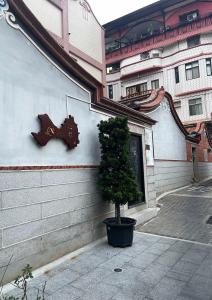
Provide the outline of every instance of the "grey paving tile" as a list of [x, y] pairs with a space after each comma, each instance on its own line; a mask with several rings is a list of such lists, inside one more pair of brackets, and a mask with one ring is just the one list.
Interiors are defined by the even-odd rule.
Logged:
[[160, 255], [170, 248], [170, 244], [166, 243], [162, 243], [159, 242], [155, 243], [147, 249], [144, 251], [146, 252]]
[[131, 260], [130, 261], [129, 263], [131, 266], [139, 268], [144, 269], [147, 267], [154, 261], [158, 258], [158, 255], [149, 253], [143, 253], [142, 255], [138, 256], [137, 256]]
[[209, 278], [212, 278], [212, 260], [207, 257], [202, 263], [199, 267], [196, 273], [200, 275], [205, 276]]
[[46, 292], [50, 294], [51, 294], [60, 289], [66, 285], [69, 284], [75, 280], [80, 277], [80, 274], [72, 270], [65, 270], [67, 271], [60, 272], [58, 273], [54, 276], [49, 279], [46, 284]]
[[203, 300], [210, 300], [212, 297], [212, 278], [208, 278], [198, 275], [196, 275], [192, 277], [192, 278], [185, 286], [181, 294], [180, 295], [182, 296], [189, 297], [193, 299]]
[[190, 248], [191, 250], [192, 244], [192, 243], [185, 242], [183, 241], [178, 241], [180, 240], [176, 241], [176, 243], [172, 245], [169, 249], [171, 251], [183, 253], [186, 253]]
[[192, 262], [185, 261], [181, 259], [182, 260], [180, 260], [173, 266], [172, 271], [182, 273], [189, 273], [193, 275], [197, 270], [199, 268], [199, 264], [195, 264]]
[[181, 292], [185, 284], [184, 282], [169, 278], [166, 277], [162, 279], [159, 284], [157, 284], [155, 288], [150, 292], [150, 297], [151, 297], [155, 300], [174, 300]]
[[160, 264], [168, 266], [172, 266], [177, 263], [177, 262], [182, 256], [182, 254], [178, 252], [170, 251], [169, 250], [167, 251], [157, 259], [157, 263]]
[[97, 285], [101, 282], [105, 280], [103, 279], [114, 272], [105, 268], [101, 268], [99, 267], [88, 273], [82, 276], [73, 282], [72, 281], [72, 286], [79, 288], [85, 291], [87, 290], [88, 286], [94, 286], [95, 284]]
[[114, 286], [103, 283], [101, 283], [101, 284], [90, 287], [84, 296], [80, 297], [80, 299], [85, 300], [108, 300], [115, 296], [119, 291], [119, 288]]
[[200, 264], [204, 259], [205, 257], [206, 259], [207, 254], [208, 253], [204, 251], [194, 250], [189, 250], [182, 256], [182, 260], [196, 264]]
[[46, 300], [76, 300], [84, 296], [84, 292], [81, 290], [69, 285], [64, 286], [64, 287], [53, 294], [49, 296], [46, 297]]
[[166, 277], [167, 277], [177, 280], [185, 282], [188, 282], [191, 278], [193, 274], [191, 273], [183, 273], [175, 272], [171, 270], [172, 271], [167, 272]]

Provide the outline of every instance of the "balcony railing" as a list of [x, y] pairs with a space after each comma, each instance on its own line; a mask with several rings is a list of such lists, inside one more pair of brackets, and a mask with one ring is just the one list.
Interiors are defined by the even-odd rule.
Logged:
[[122, 58], [127, 57], [131, 52], [133, 53], [137, 51], [139, 53], [143, 51], [147, 51], [157, 47], [161, 44], [166, 43], [168, 44], [168, 40], [175, 38], [180, 40], [180, 36], [191, 33], [195, 33], [195, 31], [197, 31], [201, 29], [212, 25], [212, 12], [211, 14], [200, 18], [192, 22], [184, 24], [179, 24], [171, 28], [167, 28], [163, 33], [156, 34], [145, 38], [135, 42], [132, 44], [113, 51], [113, 52], [109, 53], [109, 51], [106, 56], [106, 57], [108, 61], [113, 60], [113, 58], [117, 60], [119, 55]]
[[124, 104], [131, 100], [135, 100], [137, 99], [141, 100], [142, 98], [146, 99], [147, 97], [151, 95], [152, 91], [153, 90], [147, 90], [139, 92], [138, 92], [131, 94], [128, 95], [123, 97], [124, 96], [121, 96], [121, 100], [120, 103]]

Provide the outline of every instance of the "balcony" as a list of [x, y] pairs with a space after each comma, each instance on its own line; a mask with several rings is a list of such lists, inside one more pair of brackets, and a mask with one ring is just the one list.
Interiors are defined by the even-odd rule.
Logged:
[[121, 96], [121, 100], [120, 103], [125, 104], [126, 104], [132, 101], [145, 99], [151, 95], [152, 91], [153, 90], [144, 90], [146, 91], [142, 91], [138, 93], [139, 92], [132, 94], [130, 94], [126, 96], [125, 97]]
[[189, 23], [183, 24], [179, 24], [171, 28], [167, 28], [165, 32], [146, 37], [132, 44], [116, 50], [106, 55], [106, 60], [108, 64], [114, 61], [120, 61], [128, 57], [133, 56], [142, 52], [150, 51], [151, 49], [163, 47], [170, 44], [187, 38], [191, 36], [203, 33], [212, 30], [212, 14], [199, 18], [195, 21]]
[[128, 65], [121, 68], [121, 78], [127, 77], [128, 75], [142, 72], [146, 71], [157, 70], [162, 68], [162, 62], [161, 58], [149, 58], [151, 59], [144, 60]]

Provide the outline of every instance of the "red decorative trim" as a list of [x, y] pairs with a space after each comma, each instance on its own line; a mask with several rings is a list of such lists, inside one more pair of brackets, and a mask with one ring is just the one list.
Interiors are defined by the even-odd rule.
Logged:
[[197, 90], [189, 91], [182, 93], [174, 95], [177, 97], [184, 96], [191, 94], [203, 92], [212, 90], [212, 87], [208, 87], [210, 88], [197, 89]]
[[98, 165], [82, 165], [68, 166], [64, 165], [66, 166], [0, 166], [0, 171], [10, 171], [14, 170], [15, 171], [32, 170], [51, 170], [72, 169], [95, 169], [99, 167]]

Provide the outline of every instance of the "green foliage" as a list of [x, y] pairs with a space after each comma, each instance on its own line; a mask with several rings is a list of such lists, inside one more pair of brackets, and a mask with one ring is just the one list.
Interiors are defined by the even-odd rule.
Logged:
[[104, 200], [109, 201], [117, 205], [123, 205], [129, 202], [133, 201], [138, 198], [140, 194], [138, 190], [137, 184], [130, 165], [129, 154], [129, 143], [130, 133], [128, 127], [128, 123], [127, 118], [119, 117], [111, 118], [107, 121], [102, 121], [98, 124], [99, 132], [99, 139], [101, 146], [101, 161], [99, 169], [99, 186]]
[[[27, 294], [28, 290], [28, 280], [33, 278], [32, 271], [32, 267], [28, 264], [22, 271], [22, 272], [15, 280], [13, 284], [14, 286], [15, 287], [22, 290], [23, 294], [21, 297], [21, 298], [14, 296], [10, 296], [2, 295], [2, 297], [0, 292], [0, 300], [27, 300], [28, 298]], [[43, 286], [41, 291], [38, 289], [37, 288], [37, 293], [36, 300], [45, 300], [44, 295], [45, 294], [46, 282], [45, 283]], [[1, 290], [2, 292], [2, 287]], [[41, 293], [41, 296], [40, 294]]]

